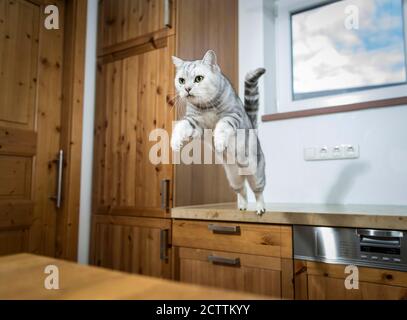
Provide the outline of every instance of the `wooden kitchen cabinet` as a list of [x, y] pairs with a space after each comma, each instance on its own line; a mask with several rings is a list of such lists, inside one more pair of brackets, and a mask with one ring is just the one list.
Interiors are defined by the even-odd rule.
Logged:
[[290, 226], [265, 225], [200, 221], [174, 220], [173, 225], [174, 279], [184, 282], [198, 284], [271, 296], [275, 298], [283, 298], [290, 299], [294, 298], [293, 283], [293, 268], [291, 230]]
[[[160, 251], [159, 229], [148, 227], [141, 233], [133, 226], [131, 221], [156, 220], [168, 226], [169, 209], [174, 206], [234, 201], [235, 195], [228, 185], [222, 165], [199, 165], [185, 166], [151, 162], [149, 156], [151, 148], [156, 142], [149, 139], [153, 129], [164, 129], [171, 137], [172, 123], [180, 115], [175, 106], [174, 69], [171, 56], [177, 55], [184, 59], [201, 59], [208, 49], [217, 50], [219, 65], [237, 89], [238, 71], [237, 60], [238, 48], [237, 0], [210, 1], [194, 0], [119, 0], [101, 0], [99, 10], [98, 56], [95, 125], [92, 214], [93, 218], [91, 248], [91, 263], [119, 270], [167, 277], [167, 271], [161, 272], [162, 261], [158, 260], [156, 252]], [[130, 245], [140, 250], [132, 257], [132, 266], [127, 259]], [[121, 236], [130, 230], [138, 235], [130, 238], [135, 244], [131, 244]], [[121, 220], [120, 224], [100, 222], [102, 218], [106, 221]], [[147, 260], [150, 267], [139, 268]], [[152, 264], [158, 264], [157, 269], [149, 269]], [[113, 243], [107, 246], [107, 239], [112, 239]], [[145, 247], [139, 243], [149, 243]]]
[[164, 278], [171, 278], [171, 220], [167, 219], [145, 218], [118, 216], [96, 215], [93, 218], [93, 237], [95, 245], [91, 254], [91, 259], [94, 265], [131, 273], [135, 273]]
[[151, 147], [157, 142], [148, 140], [150, 133], [156, 129], [164, 129], [171, 135], [173, 115], [173, 110], [167, 102], [173, 75], [171, 60], [173, 36], [163, 42], [163, 47], [152, 50], [137, 52], [120, 59], [102, 58], [99, 62], [97, 77], [97, 91], [95, 133], [94, 183], [93, 198], [94, 211], [99, 214], [166, 216], [167, 208], [171, 206], [171, 189], [167, 185], [166, 196], [163, 204], [162, 191], [162, 185], [164, 181], [172, 181], [172, 165], [168, 163], [155, 165], [151, 161], [149, 156]]
[[149, 37], [153, 38], [159, 35], [164, 36], [170, 32], [174, 23], [174, 0], [101, 0], [99, 3], [99, 22], [98, 31], [99, 39], [98, 44], [100, 53], [105, 54], [131, 47], [141, 43], [144, 38]]
[[346, 289], [344, 282], [346, 277], [350, 275], [345, 273], [345, 269], [346, 265], [330, 264], [296, 260], [294, 269], [295, 285], [295, 299], [302, 300], [403, 300], [407, 299], [407, 273], [398, 271], [373, 268], [359, 267], [359, 289]]

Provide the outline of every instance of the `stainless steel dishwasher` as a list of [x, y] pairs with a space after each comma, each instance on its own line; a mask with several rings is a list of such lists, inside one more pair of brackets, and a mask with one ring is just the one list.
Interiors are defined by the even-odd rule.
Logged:
[[297, 259], [340, 264], [351, 264], [363, 266], [407, 271], [407, 232], [388, 230], [322, 227], [308, 226], [294, 226], [293, 230], [294, 250], [294, 258]]

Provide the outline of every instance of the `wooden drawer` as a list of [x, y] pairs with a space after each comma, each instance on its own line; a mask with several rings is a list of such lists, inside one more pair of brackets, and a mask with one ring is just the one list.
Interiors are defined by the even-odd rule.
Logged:
[[293, 299], [294, 295], [293, 290], [293, 276], [292, 259], [286, 259], [237, 253], [177, 247], [175, 261], [177, 270], [175, 275], [175, 279], [184, 282], [221, 288], [225, 289], [241, 291], [270, 296], [274, 298], [282, 298]]
[[291, 226], [270, 225], [265, 225], [241, 223], [231, 223], [208, 221], [174, 220], [173, 225], [173, 245], [183, 247], [197, 248], [215, 250], [244, 253], [267, 256], [288, 258], [292, 258], [292, 230]]

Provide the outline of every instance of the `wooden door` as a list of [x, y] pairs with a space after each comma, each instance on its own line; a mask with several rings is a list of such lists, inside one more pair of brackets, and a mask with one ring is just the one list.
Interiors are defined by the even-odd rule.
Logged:
[[359, 267], [358, 272], [359, 280], [357, 289], [347, 289], [345, 286], [345, 279], [349, 274], [345, 272], [345, 265], [326, 264], [306, 261], [296, 260], [294, 269], [295, 275], [295, 298], [305, 300], [307, 299], [312, 300], [394, 300], [407, 299], [407, 273], [398, 271], [373, 268]]
[[293, 298], [292, 281], [292, 260], [279, 258], [226, 252], [205, 250], [180, 247], [175, 248], [176, 263], [175, 279], [189, 283], [211, 286], [225, 289], [248, 292], [258, 294], [271, 296], [275, 298]]
[[133, 273], [165, 278], [171, 278], [171, 249], [169, 248], [171, 243], [171, 221], [168, 219], [162, 219], [130, 217], [111, 217], [104, 215], [94, 216], [93, 233], [94, 231], [94, 247], [91, 256], [91, 263], [98, 266]]
[[99, 52], [103, 54], [109, 53], [113, 51], [117, 51], [117, 45], [120, 44], [121, 48], [134, 46], [134, 42], [139, 42], [141, 38], [150, 38], [155, 37], [159, 34], [166, 34], [172, 26], [174, 18], [173, 13], [173, 0], [102, 0], [99, 4]]
[[[174, 111], [168, 103], [170, 89], [172, 86], [173, 68], [171, 60], [173, 36], [162, 41], [159, 48], [150, 48], [146, 51], [142, 50], [121, 59], [114, 60], [106, 59], [99, 60], [98, 74], [95, 129], [94, 190], [94, 213], [105, 214], [154, 216], [158, 217], [167, 215], [167, 206], [171, 206], [172, 189], [168, 183], [168, 190], [162, 190], [163, 181], [172, 181], [172, 165], [163, 163], [154, 164], [150, 158], [150, 150], [157, 141], [150, 141], [150, 133], [156, 129], [164, 129], [170, 138]], [[164, 207], [162, 201], [163, 191], [168, 191]]]
[[[63, 39], [62, 30], [46, 30], [44, 26], [44, 1], [11, 0], [0, 2], [0, 255], [26, 251], [54, 256], [55, 248], [55, 229], [57, 211], [54, 202], [49, 198], [56, 192], [56, 167], [53, 161], [59, 149], [60, 131], [62, 57]], [[56, 1], [62, 20], [64, 7], [62, 1]]]

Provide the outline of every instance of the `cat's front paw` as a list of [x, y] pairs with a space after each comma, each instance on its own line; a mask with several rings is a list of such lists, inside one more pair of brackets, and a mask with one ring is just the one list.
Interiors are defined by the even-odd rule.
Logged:
[[179, 122], [175, 128], [174, 129], [171, 139], [171, 147], [173, 151], [180, 151], [184, 143], [189, 140], [189, 138], [193, 136], [195, 131], [187, 121], [183, 120], [184, 121]]
[[176, 152], [180, 151], [183, 144], [183, 140], [181, 136], [177, 135], [172, 135], [171, 140], [171, 146], [172, 150]]
[[227, 147], [228, 140], [225, 134], [219, 134], [214, 136], [214, 145], [216, 152], [220, 153], [224, 152]]

